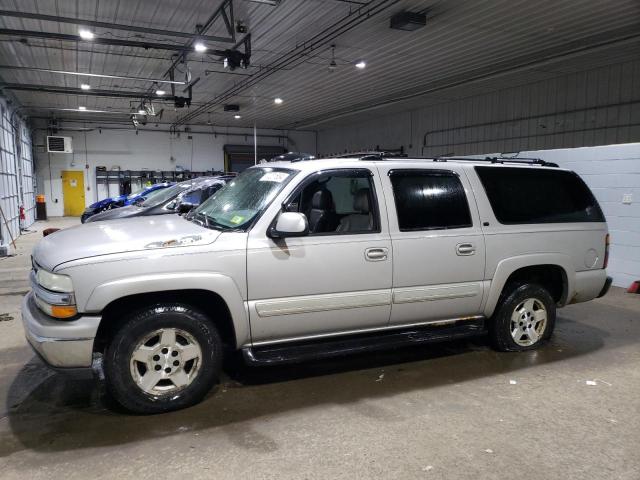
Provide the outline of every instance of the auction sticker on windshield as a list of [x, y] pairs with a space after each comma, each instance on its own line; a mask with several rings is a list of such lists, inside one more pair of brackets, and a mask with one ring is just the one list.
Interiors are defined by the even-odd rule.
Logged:
[[280, 183], [284, 181], [289, 175], [289, 173], [283, 172], [268, 172], [263, 175], [260, 179], [260, 181], [265, 182], [273, 182]]

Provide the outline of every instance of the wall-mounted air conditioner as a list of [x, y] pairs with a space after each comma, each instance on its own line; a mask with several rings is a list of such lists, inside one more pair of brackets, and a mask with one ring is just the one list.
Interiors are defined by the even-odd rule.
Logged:
[[72, 142], [72, 137], [52, 136], [47, 136], [47, 152], [52, 153], [73, 153]]

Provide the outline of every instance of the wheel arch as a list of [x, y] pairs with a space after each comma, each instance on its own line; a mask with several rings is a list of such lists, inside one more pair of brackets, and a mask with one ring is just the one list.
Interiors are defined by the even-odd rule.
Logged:
[[86, 303], [85, 312], [100, 312], [102, 316], [94, 349], [99, 350], [108, 336], [116, 329], [127, 313], [151, 305], [161, 303], [184, 303], [192, 305], [207, 314], [218, 327], [225, 343], [236, 349], [249, 342], [250, 336], [248, 317], [244, 301], [238, 288], [231, 278], [222, 275], [202, 273], [193, 275], [173, 274], [146, 275], [109, 282], [95, 288]]
[[556, 302], [557, 306], [567, 305], [573, 294], [575, 281], [575, 273], [572, 267], [570, 257], [560, 254], [536, 254], [509, 258], [501, 261], [498, 265], [491, 281], [490, 287], [483, 314], [487, 317], [491, 317], [506, 286], [513, 282], [520, 282], [531, 281], [540, 284], [548, 290]]

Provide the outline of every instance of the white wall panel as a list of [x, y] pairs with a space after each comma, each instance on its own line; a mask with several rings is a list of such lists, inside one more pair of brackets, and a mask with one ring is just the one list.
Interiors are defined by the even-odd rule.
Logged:
[[[112, 184], [109, 193], [102, 186], [96, 193], [95, 166], [103, 166], [110, 170], [117, 166], [124, 170], [175, 170], [178, 165], [191, 171], [224, 170], [223, 146], [227, 144], [238, 145], [253, 145], [253, 129], [229, 129], [228, 133], [242, 133], [242, 136], [226, 135], [224, 130], [216, 135], [211, 134], [209, 129], [190, 135], [183, 132], [177, 137], [166, 132], [140, 131], [137, 135], [132, 127], [118, 130], [101, 129], [97, 127], [87, 132], [82, 131], [60, 130], [58, 135], [72, 137], [74, 154], [45, 153], [46, 130], [37, 130], [35, 138], [36, 148], [36, 170], [38, 193], [45, 194], [48, 216], [63, 216], [63, 203], [61, 174], [62, 170], [81, 170], [85, 172], [85, 204], [89, 205], [99, 199], [118, 194], [117, 185]], [[279, 145], [293, 151], [315, 153], [315, 133], [259, 129], [257, 133], [267, 135], [281, 135], [287, 139], [270, 138], [258, 136], [258, 145]], [[65, 123], [66, 127], [78, 128], [84, 126]]]

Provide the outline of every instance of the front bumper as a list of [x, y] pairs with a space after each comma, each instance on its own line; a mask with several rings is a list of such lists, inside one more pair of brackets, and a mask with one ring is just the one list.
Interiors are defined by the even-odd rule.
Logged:
[[91, 367], [92, 363], [94, 341], [101, 318], [100, 316], [82, 316], [70, 321], [52, 319], [39, 310], [36, 305], [33, 292], [29, 292], [24, 298], [22, 304], [22, 317], [26, 338], [34, 350], [51, 366], [61, 368], [82, 368]]

